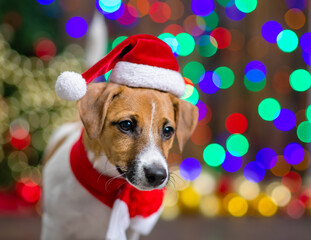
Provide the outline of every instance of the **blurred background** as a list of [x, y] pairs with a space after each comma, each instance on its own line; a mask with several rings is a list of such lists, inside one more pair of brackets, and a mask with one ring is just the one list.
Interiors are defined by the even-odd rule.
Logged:
[[[101, 58], [115, 46], [129, 36], [140, 33], [153, 34], [169, 44], [180, 65], [180, 70], [186, 81], [186, 93], [182, 98], [199, 107], [199, 123], [182, 153], [174, 145], [168, 160], [171, 167], [172, 175], [165, 199], [165, 206], [161, 219], [151, 235], [141, 239], [206, 239], [211, 240], [234, 239], [311, 239], [311, 175], [310, 163], [311, 121], [310, 71], [311, 61], [311, 22], [310, 2], [305, 0], [107, 0], [0, 0], [0, 239], [39, 239], [40, 229], [42, 164], [41, 160], [45, 147], [52, 132], [63, 123], [77, 118], [75, 103], [60, 100], [53, 91], [57, 76], [63, 71], [70, 70], [81, 73]], [[108, 73], [95, 81], [107, 81]]]

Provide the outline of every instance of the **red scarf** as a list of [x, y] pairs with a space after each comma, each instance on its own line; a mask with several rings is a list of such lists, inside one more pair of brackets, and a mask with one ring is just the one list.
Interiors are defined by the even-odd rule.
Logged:
[[164, 193], [164, 189], [148, 191], [141, 191], [135, 188], [126, 181], [125, 179], [121, 178], [112, 179], [111, 177], [103, 175], [94, 168], [89, 160], [82, 140], [83, 132], [77, 142], [73, 146], [70, 153], [70, 162], [71, 168], [75, 176], [82, 186], [100, 201], [111, 208], [117, 198], [123, 201], [127, 204], [129, 211], [129, 216], [132, 218], [136, 216], [148, 217], [160, 209], [163, 201]]

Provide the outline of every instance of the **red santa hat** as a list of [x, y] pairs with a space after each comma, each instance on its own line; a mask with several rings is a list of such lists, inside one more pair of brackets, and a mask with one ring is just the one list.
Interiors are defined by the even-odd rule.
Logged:
[[179, 72], [179, 65], [169, 46], [164, 42], [158, 38], [151, 35], [134, 35], [124, 40], [102, 59], [81, 75], [77, 73], [68, 71], [64, 72], [58, 77], [55, 88], [58, 96], [63, 99], [73, 101], [81, 99], [85, 94], [87, 89], [87, 85], [96, 78], [106, 73], [112, 69], [108, 81], [132, 87], [150, 88], [171, 93], [178, 97], [183, 96], [185, 89], [185, 85], [183, 77]]

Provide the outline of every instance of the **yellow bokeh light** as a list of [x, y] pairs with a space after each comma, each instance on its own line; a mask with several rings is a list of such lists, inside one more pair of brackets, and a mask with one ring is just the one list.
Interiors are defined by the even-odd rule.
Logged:
[[241, 217], [245, 215], [247, 213], [248, 209], [248, 204], [246, 200], [239, 196], [236, 196], [229, 200], [228, 206], [228, 210], [230, 214], [236, 217]]
[[243, 181], [240, 185], [238, 189], [238, 193], [245, 199], [248, 200], [252, 200], [256, 198], [259, 194], [260, 193], [260, 189], [258, 183], [251, 182], [247, 181]]
[[267, 196], [261, 198], [258, 203], [258, 210], [260, 214], [266, 217], [270, 217], [274, 215], [276, 213], [277, 209], [277, 205], [273, 202], [271, 198]]
[[200, 207], [201, 213], [205, 216], [209, 217], [213, 217], [217, 215], [219, 213], [220, 209], [220, 202], [219, 198], [215, 195], [211, 194], [213, 195], [204, 196], [201, 201], [200, 203]]
[[168, 207], [164, 207], [164, 208], [161, 214], [161, 218], [168, 221], [176, 219], [179, 215], [180, 214], [180, 210], [178, 206], [176, 205], [174, 206]]
[[187, 188], [190, 184], [190, 182], [183, 179], [181, 175], [180, 176], [179, 168], [177, 167], [171, 170], [169, 186], [173, 188], [177, 191], [181, 191]]
[[279, 207], [283, 207], [287, 205], [291, 199], [291, 194], [288, 188], [282, 185], [278, 186], [273, 190], [271, 194], [271, 198]]
[[192, 185], [193, 187], [199, 194], [203, 195], [207, 195], [212, 193], [215, 191], [216, 183], [215, 178], [210, 175], [210, 174], [203, 172], [202, 172], [198, 178], [194, 180]]
[[181, 202], [185, 207], [190, 208], [195, 208], [199, 206], [200, 201], [201, 197], [193, 188], [189, 187], [188, 187], [180, 193], [180, 198]]
[[168, 187], [165, 193], [164, 201], [163, 202], [165, 207], [171, 207], [177, 204], [179, 195], [177, 191], [174, 189], [170, 187]]

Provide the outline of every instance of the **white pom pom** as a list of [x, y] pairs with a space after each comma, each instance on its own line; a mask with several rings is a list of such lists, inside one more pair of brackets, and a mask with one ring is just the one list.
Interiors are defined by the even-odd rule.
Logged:
[[76, 101], [80, 99], [86, 94], [87, 86], [86, 82], [82, 75], [74, 72], [68, 71], [66, 71], [61, 74], [57, 79], [55, 87], [56, 92], [59, 97], [66, 100], [72, 101]]

